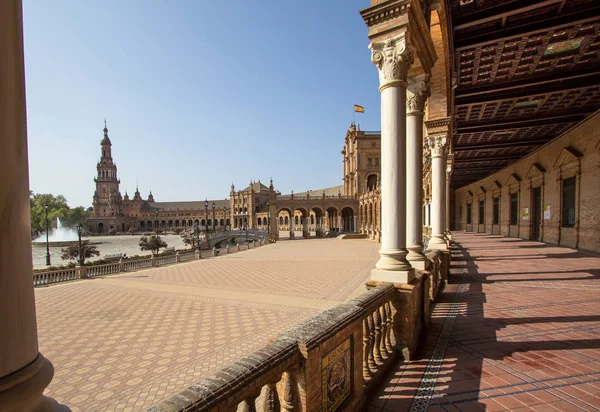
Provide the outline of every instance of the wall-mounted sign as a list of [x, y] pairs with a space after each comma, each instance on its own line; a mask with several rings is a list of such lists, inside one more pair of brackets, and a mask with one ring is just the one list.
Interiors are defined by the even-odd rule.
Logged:
[[545, 205], [543, 211], [544, 218], [545, 220], [549, 220], [551, 215], [551, 210], [550, 205]]
[[353, 344], [352, 335], [330, 352], [322, 357], [321, 362], [322, 384], [322, 393], [323, 411], [332, 412], [341, 410], [343, 405], [352, 397], [353, 383]]
[[529, 220], [529, 208], [523, 208], [522, 213], [522, 220]]

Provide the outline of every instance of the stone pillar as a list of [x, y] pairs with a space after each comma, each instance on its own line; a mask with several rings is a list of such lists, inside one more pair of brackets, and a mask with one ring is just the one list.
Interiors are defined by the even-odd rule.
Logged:
[[382, 240], [380, 252], [380, 258], [371, 274], [371, 280], [399, 283], [408, 283], [414, 279], [414, 270], [407, 260], [406, 237], [406, 91], [408, 70], [414, 58], [406, 37], [403, 35], [383, 42], [371, 44], [373, 62], [379, 70], [382, 118], [381, 123], [381, 165], [382, 209], [381, 213], [382, 225]]
[[303, 223], [303, 237], [306, 238], [310, 238], [310, 226], [309, 228], [310, 223], [310, 219], [309, 217], [305, 217], [302, 219]]
[[0, 408], [4, 411], [38, 411], [60, 409], [55, 400], [43, 396], [43, 392], [53, 378], [53, 365], [39, 353], [38, 345], [35, 303], [32, 273], [30, 227], [28, 161], [22, 16], [22, 5], [20, 0], [5, 0], [0, 2], [0, 93], [0, 175], [2, 179], [0, 186], [0, 386]]
[[290, 217], [290, 236], [289, 234], [290, 239], [294, 239], [295, 237], [294, 229], [295, 231], [294, 224], [294, 216], [292, 211], [292, 215]]
[[450, 204], [451, 199], [450, 192], [451, 194], [450, 184], [450, 180], [452, 169], [451, 164], [447, 164], [446, 169], [446, 178], [445, 201], [445, 236], [448, 241], [452, 241], [452, 235], [450, 229], [450, 220], [451, 222], [450, 213], [450, 209], [451, 211]]
[[423, 180], [422, 174], [423, 164], [423, 120], [425, 104], [430, 92], [429, 75], [423, 74], [411, 81], [408, 88], [410, 92], [407, 105], [406, 176], [406, 212], [407, 220], [406, 241], [408, 252], [407, 259], [413, 268], [422, 270], [426, 269], [428, 261], [423, 252], [423, 211], [422, 202], [423, 196], [422, 192]]
[[431, 221], [432, 233], [429, 245], [430, 249], [448, 250], [444, 234], [445, 226], [444, 222], [445, 218], [446, 166], [446, 150], [447, 142], [446, 135], [429, 136], [429, 143], [431, 151], [432, 189], [432, 196]]

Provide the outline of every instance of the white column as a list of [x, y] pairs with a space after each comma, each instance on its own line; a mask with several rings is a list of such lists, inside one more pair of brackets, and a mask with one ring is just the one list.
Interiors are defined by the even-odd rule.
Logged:
[[410, 283], [414, 278], [414, 270], [406, 258], [408, 252], [406, 248], [406, 91], [408, 70], [414, 58], [406, 37], [403, 35], [394, 39], [390, 39], [383, 43], [371, 43], [372, 61], [378, 68], [379, 72], [381, 99], [381, 167], [382, 239], [380, 252], [380, 258], [371, 274], [371, 280], [399, 283]]
[[452, 240], [452, 235], [450, 229], [450, 209], [451, 211], [450, 204], [450, 200], [451, 202], [450, 195], [451, 191], [450, 186], [450, 180], [452, 169], [451, 164], [447, 164], [446, 169], [446, 180], [445, 203], [445, 236], [448, 241]]
[[447, 140], [445, 135], [429, 136], [429, 143], [431, 151], [432, 163], [432, 200], [431, 216], [432, 236], [429, 243], [429, 248], [434, 249], [447, 250], [446, 241], [444, 235], [445, 226], [444, 222], [445, 218], [446, 166], [446, 148]]
[[427, 259], [423, 252], [423, 201], [422, 190], [423, 180], [422, 176], [423, 160], [423, 120], [425, 104], [430, 92], [429, 75], [423, 74], [409, 83], [409, 97], [407, 101], [407, 136], [406, 145], [407, 149], [406, 160], [406, 179], [407, 183], [406, 190], [406, 206], [407, 226], [406, 239], [408, 252], [407, 259], [413, 268], [423, 270], [427, 268]]
[[429, 227], [430, 226], [429, 215], [429, 209], [430, 205], [429, 200], [426, 200], [425, 205], [425, 227]]
[[290, 232], [290, 236], [289, 234], [290, 239], [294, 239], [295, 237], [295, 235], [294, 230], [295, 232], [294, 223], [294, 214], [292, 211], [292, 213], [290, 216], [290, 228], [289, 226]]
[[32, 274], [29, 198], [27, 131], [24, 69], [22, 4], [20, 0], [2, 0], [0, 4], [0, 110], [0, 175], [2, 179], [0, 186], [0, 382], [0, 409], [4, 411], [32, 411], [51, 410], [58, 406], [57, 402], [42, 395], [53, 376], [53, 365], [39, 353], [37, 335], [36, 314]]

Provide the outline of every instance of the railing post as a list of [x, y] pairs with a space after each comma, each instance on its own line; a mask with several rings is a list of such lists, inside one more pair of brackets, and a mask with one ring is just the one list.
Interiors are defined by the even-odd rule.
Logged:
[[156, 264], [155, 263], [155, 257], [153, 254], [151, 257], [151, 265], [153, 268]]
[[285, 372], [283, 375], [283, 391], [282, 396], [281, 409], [285, 411], [290, 411], [290, 412], [294, 410], [294, 392], [293, 387], [294, 383], [294, 378], [291, 372]]
[[268, 412], [280, 412], [280, 407], [279, 398], [277, 392], [275, 384], [267, 384], [266, 387], [264, 399], [263, 411]]
[[180, 261], [180, 253], [178, 250], [175, 255], [176, 259], [176, 261], [175, 259], [176, 263], [179, 263]]
[[124, 263], [122, 257], [119, 261], [119, 273], [125, 272], [124, 267]]
[[88, 277], [87, 274], [87, 268], [84, 264], [83, 266], [79, 266], [78, 271], [78, 278], [82, 279], [86, 279]]

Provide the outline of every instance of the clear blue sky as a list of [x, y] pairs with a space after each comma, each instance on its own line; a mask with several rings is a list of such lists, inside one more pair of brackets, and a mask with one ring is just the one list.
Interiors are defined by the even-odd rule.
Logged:
[[366, 26], [357, 11], [368, 6], [369, 0], [302, 1], [282, 0], [187, 1], [103, 0], [70, 1], [62, 0], [24, 0], [24, 28], [30, 172], [30, 187], [34, 192], [63, 194], [71, 206], [90, 206], [105, 116], [121, 183], [121, 193], [134, 194], [137, 177], [143, 198], [151, 189], [157, 201], [195, 200], [227, 198], [232, 180], [240, 190], [252, 179], [267, 183], [271, 176], [280, 192], [312, 190], [342, 184], [341, 150], [346, 131], [353, 117], [353, 103], [364, 105], [366, 114], [355, 114], [363, 130], [380, 130], [380, 101], [376, 68], [370, 61]]

